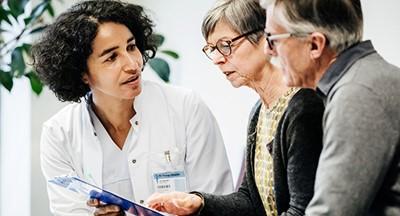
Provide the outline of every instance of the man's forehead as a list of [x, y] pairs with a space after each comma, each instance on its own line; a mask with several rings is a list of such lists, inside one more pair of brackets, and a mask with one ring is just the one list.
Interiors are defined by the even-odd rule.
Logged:
[[266, 14], [266, 30], [270, 32], [275, 31], [285, 31], [286, 29], [282, 24], [281, 20], [283, 15], [280, 7], [273, 4], [271, 4], [267, 7]]
[[276, 15], [274, 15], [275, 11], [275, 6], [273, 5], [269, 5], [266, 10], [266, 25], [269, 27], [275, 23], [274, 20], [274, 19]]
[[262, 8], [267, 9], [268, 5], [272, 4], [274, 1], [272, 0], [259, 0], [259, 3]]

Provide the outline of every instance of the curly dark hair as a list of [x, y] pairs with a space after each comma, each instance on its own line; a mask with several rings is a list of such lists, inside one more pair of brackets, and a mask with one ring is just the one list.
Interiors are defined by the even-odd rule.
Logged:
[[116, 0], [90, 0], [76, 4], [57, 18], [53, 24], [49, 25], [41, 39], [32, 46], [33, 66], [40, 79], [52, 90], [60, 101], [67, 101], [80, 102], [82, 97], [86, 95], [90, 90], [89, 86], [83, 82], [82, 77], [88, 71], [87, 60], [92, 52], [92, 43], [96, 36], [99, 25], [105, 22], [112, 22], [125, 25], [133, 34], [138, 48], [142, 54], [144, 64], [149, 58], [153, 58], [157, 49], [156, 41], [152, 34], [153, 23], [144, 12], [143, 8], [137, 5], [126, 3]]

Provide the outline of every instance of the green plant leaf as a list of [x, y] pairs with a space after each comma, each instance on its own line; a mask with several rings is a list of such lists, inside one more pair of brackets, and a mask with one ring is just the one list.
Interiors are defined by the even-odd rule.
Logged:
[[8, 91], [12, 91], [11, 90], [13, 86], [13, 78], [10, 72], [5, 72], [1, 70], [0, 71], [0, 82]]
[[154, 33], [152, 36], [154, 41], [155, 41], [157, 47], [159, 47], [163, 44], [165, 39], [163, 35]]
[[47, 6], [47, 10], [51, 17], [54, 17], [55, 14], [54, 9], [51, 3], [50, 2]]
[[30, 22], [33, 22], [37, 20], [44, 12], [47, 8], [49, 4], [49, 1], [44, 1], [36, 6], [32, 11], [29, 17], [25, 18], [24, 21], [27, 26]]
[[171, 50], [161, 50], [161, 52], [175, 59], [179, 59], [179, 55], [175, 52]]
[[151, 67], [163, 81], [168, 82], [169, 82], [170, 73], [170, 69], [168, 63], [164, 60], [160, 58], [153, 58], [155, 59], [150, 59], [149, 63]]
[[19, 77], [23, 75], [25, 71], [25, 63], [22, 51], [22, 47], [16, 47], [12, 53], [11, 60], [11, 71], [14, 76]]
[[26, 74], [24, 75], [29, 78], [32, 90], [38, 95], [40, 95], [40, 93], [41, 93], [43, 89], [43, 85], [39, 78], [37, 77], [36, 73], [35, 73], [32, 71]]
[[33, 29], [29, 32], [29, 34], [33, 34], [42, 32], [48, 25], [42, 25], [44, 26], [40, 26]]
[[30, 55], [30, 53], [32, 45], [31, 44], [27, 44], [25, 43], [21, 46], [23, 50], [23, 52], [24, 50], [26, 54], [29, 55]]
[[26, 5], [29, 1], [30, 0], [8, 0], [7, 2], [10, 9], [12, 15], [16, 18], [24, 12], [24, 9]]
[[8, 16], [10, 13], [10, 12], [6, 10], [2, 7], [0, 7], [0, 21], [4, 20], [5, 21], [9, 23], [11, 26], [11, 23], [8, 17]]

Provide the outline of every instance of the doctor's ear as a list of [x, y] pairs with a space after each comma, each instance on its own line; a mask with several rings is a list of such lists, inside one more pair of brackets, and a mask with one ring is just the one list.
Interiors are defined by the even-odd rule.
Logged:
[[87, 73], [84, 73], [82, 77], [82, 81], [86, 84], [89, 84], [88, 75]]
[[320, 57], [322, 54], [327, 45], [327, 40], [326, 36], [322, 33], [318, 32], [314, 32], [310, 34], [311, 40], [311, 47], [310, 54], [312, 59], [316, 59]]

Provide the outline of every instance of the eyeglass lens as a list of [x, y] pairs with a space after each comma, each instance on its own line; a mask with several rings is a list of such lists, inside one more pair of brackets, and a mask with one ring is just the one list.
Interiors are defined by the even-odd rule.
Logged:
[[227, 40], [219, 40], [218, 42], [217, 40], [216, 46], [213, 46], [209, 45], [203, 48], [204, 53], [206, 54], [208, 58], [212, 59], [214, 58], [216, 54], [215, 52], [216, 50], [220, 53], [225, 56], [229, 56], [231, 53], [231, 41]]
[[224, 56], [228, 56], [231, 54], [232, 50], [232, 42], [233, 42], [241, 38], [249, 35], [262, 30], [263, 29], [257, 29], [245, 33], [234, 38], [230, 40], [222, 40], [222, 39], [217, 41], [216, 46], [208, 45], [203, 48], [203, 52], [204, 52], [210, 60], [214, 59], [215, 55], [215, 51], [216, 49]]

